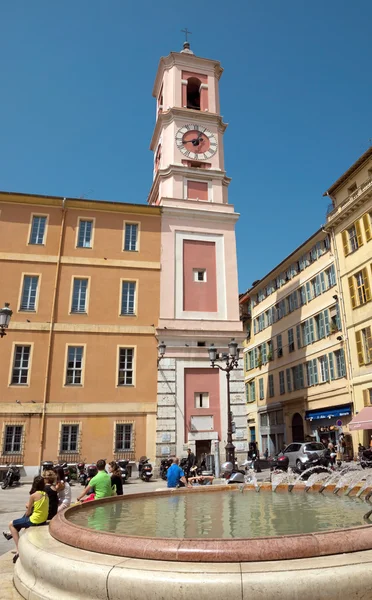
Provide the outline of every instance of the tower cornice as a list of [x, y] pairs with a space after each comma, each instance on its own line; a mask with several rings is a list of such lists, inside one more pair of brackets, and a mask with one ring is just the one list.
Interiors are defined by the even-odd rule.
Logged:
[[171, 107], [158, 115], [150, 145], [150, 150], [154, 151], [156, 148], [158, 138], [159, 140], [160, 133], [164, 126], [169, 124], [177, 118], [185, 119], [186, 122], [194, 121], [208, 125], [209, 124], [215, 124], [218, 128], [219, 132], [224, 133], [228, 125], [227, 123], [224, 123], [222, 117], [215, 113], [203, 112], [187, 108]]
[[222, 74], [223, 70], [219, 61], [196, 56], [193, 54], [171, 52], [169, 55], [160, 59], [157, 73], [154, 84], [152, 93], [154, 97], [158, 97], [162, 83], [164, 71], [171, 69], [173, 66], [177, 65], [186, 69], [195, 68], [199, 68], [205, 71], [208, 71], [216, 76], [217, 80], [219, 80]]

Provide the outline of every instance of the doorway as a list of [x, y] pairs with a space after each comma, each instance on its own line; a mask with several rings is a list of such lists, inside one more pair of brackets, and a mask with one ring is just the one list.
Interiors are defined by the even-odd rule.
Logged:
[[211, 453], [211, 441], [209, 440], [197, 440], [195, 443], [196, 448], [195, 446], [196, 461], [199, 466], [200, 466], [205, 456]]
[[303, 421], [302, 417], [299, 413], [295, 413], [293, 416], [292, 421], [292, 441], [295, 442], [303, 442], [304, 440], [304, 432]]

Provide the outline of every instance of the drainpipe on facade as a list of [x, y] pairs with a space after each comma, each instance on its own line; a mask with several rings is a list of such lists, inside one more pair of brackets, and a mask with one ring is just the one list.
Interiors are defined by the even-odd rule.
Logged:
[[65, 223], [65, 219], [67, 211], [65, 207], [66, 198], [63, 198], [62, 203], [62, 217], [58, 252], [57, 259], [55, 278], [51, 310], [50, 327], [47, 355], [46, 366], [44, 389], [40, 431], [39, 465], [39, 473], [41, 473], [43, 456], [43, 448], [45, 432], [45, 424], [46, 408], [48, 396], [50, 373], [51, 353], [52, 346], [56, 303], [59, 281], [62, 248], [64, 236]]

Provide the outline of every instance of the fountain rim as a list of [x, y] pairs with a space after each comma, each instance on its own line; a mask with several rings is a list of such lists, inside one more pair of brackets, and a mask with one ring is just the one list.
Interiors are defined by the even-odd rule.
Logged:
[[[372, 549], [372, 525], [363, 525], [355, 527], [302, 534], [248, 538], [169, 538], [127, 535], [95, 530], [71, 523], [67, 517], [76, 511], [84, 510], [84, 506], [76, 505], [58, 513], [51, 521], [49, 527], [50, 534], [59, 541], [73, 547], [94, 552], [129, 558], [170, 561], [226, 563], [231, 562], [251, 562], [285, 560], [300, 558], [309, 558], [337, 554], [341, 546], [343, 553], [353, 552]], [[241, 491], [241, 485], [217, 486], [156, 491], [128, 494], [122, 497], [122, 500], [187, 494], [192, 493], [211, 493], [219, 491]], [[116, 496], [93, 501], [95, 506], [120, 501], [120, 497]], [[256, 490], [254, 485], [243, 485], [246, 491]], [[271, 484], [260, 487], [264, 491], [271, 491]], [[281, 484], [279, 489], [288, 491], [288, 486]], [[300, 486], [291, 493], [302, 491], [305, 486]]]

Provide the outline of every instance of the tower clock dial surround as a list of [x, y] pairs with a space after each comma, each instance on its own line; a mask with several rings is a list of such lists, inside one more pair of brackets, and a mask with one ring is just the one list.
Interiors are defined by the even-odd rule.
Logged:
[[201, 160], [209, 159], [217, 152], [217, 140], [213, 133], [203, 126], [196, 124], [187, 124], [178, 130], [175, 137], [175, 142], [177, 147], [187, 158]]

